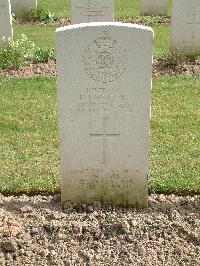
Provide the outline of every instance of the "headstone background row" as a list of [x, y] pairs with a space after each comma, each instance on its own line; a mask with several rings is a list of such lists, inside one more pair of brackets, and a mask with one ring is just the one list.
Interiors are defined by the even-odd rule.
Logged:
[[178, 50], [183, 53], [187, 55], [200, 55], [200, 0], [174, 0], [173, 3], [172, 12], [171, 35], [171, 45], [172, 49]]
[[168, 0], [140, 0], [140, 12], [142, 16], [149, 15], [149, 16], [154, 15], [164, 15], [164, 16], [168, 14]]
[[97, 22], [112, 22], [114, 19], [114, 0], [100, 0], [102, 1], [96, 0], [71, 0], [71, 23], [74, 24], [82, 23]]
[[12, 13], [14, 13], [17, 18], [21, 18], [25, 17], [28, 11], [31, 7], [37, 7], [37, 0], [11, 0], [11, 5]]
[[148, 195], [147, 180], [149, 169], [149, 142], [150, 120], [150, 106], [152, 63], [152, 47], [153, 33], [150, 28], [136, 25], [119, 23], [90, 23], [65, 27], [57, 30], [57, 58], [59, 117], [61, 148], [62, 198], [62, 203], [69, 202], [91, 202], [98, 200], [120, 205], [141, 208], [146, 207]]
[[[11, 7], [10, 0], [1, 0], [0, 5], [0, 47], [3, 47], [6, 43], [8, 40], [8, 39], [13, 37], [12, 20], [11, 11]], [[2, 41], [3, 38], [5, 38], [5, 43], [3, 42]]]

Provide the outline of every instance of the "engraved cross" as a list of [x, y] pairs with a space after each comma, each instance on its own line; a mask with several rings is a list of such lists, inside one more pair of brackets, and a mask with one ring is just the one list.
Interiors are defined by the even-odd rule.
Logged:
[[80, 9], [80, 15], [85, 16], [83, 17], [87, 17], [88, 21], [87, 20], [88, 24], [90, 22], [95, 22], [93, 21], [97, 22], [98, 21], [98, 17], [100, 17], [104, 15], [104, 11], [103, 10], [108, 8], [110, 7], [103, 7], [99, 8], [91, 7], [90, 0], [88, 0], [87, 3], [86, 7], [84, 6], [77, 6], [76, 8]]
[[195, 37], [196, 27], [197, 29], [196, 25], [199, 25], [200, 28], [200, 21], [197, 21], [197, 17], [196, 19], [197, 14], [192, 14], [193, 16], [193, 21], [191, 22], [189, 22], [186, 24], [193, 25], [192, 38], [193, 40]]
[[90, 136], [93, 137], [98, 138], [102, 138], [103, 140], [103, 165], [106, 165], [107, 163], [107, 141], [108, 139], [120, 137], [120, 134], [114, 133], [108, 133], [107, 128], [107, 119], [105, 116], [103, 119], [103, 132], [101, 133], [90, 133]]

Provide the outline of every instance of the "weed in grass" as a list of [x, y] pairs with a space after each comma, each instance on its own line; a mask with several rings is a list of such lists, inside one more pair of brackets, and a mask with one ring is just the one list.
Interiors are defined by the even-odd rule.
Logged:
[[36, 47], [38, 47], [41, 49], [46, 50], [51, 49], [55, 47], [55, 32], [57, 27], [56, 25], [46, 24], [17, 24], [15, 25], [14, 26], [14, 39], [16, 40], [20, 38], [21, 34], [25, 34], [28, 38], [28, 39], [33, 41], [35, 43]]
[[171, 69], [175, 71], [180, 70], [181, 70], [184, 64], [186, 63], [193, 62], [193, 63], [198, 65], [200, 61], [200, 57], [190, 56], [186, 56], [178, 50], [172, 50], [174, 51], [170, 51], [164, 54], [164, 56], [160, 58], [159, 59], [163, 61], [163, 64], [165, 68]]
[[9, 39], [9, 42], [6, 48], [2, 49], [0, 49], [0, 69], [16, 69], [22, 66], [27, 62], [25, 61], [31, 60], [34, 62], [46, 63], [50, 60], [56, 61], [55, 60], [56, 56], [55, 54], [55, 50], [54, 48], [46, 50], [40, 49], [39, 49], [35, 51], [35, 45], [34, 43], [29, 41], [25, 35], [22, 35], [20, 39], [16, 40], [15, 42], [11, 39]]
[[162, 59], [164, 63], [164, 65], [167, 69], [168, 68], [176, 70], [178, 68], [180, 68], [187, 59], [181, 52], [177, 51], [173, 50], [175, 51], [171, 51], [164, 55]]
[[47, 51], [40, 49], [41, 50], [37, 50], [34, 55], [34, 59], [33, 57], [34, 62], [37, 62], [46, 63], [50, 60], [54, 60], [55, 62], [56, 57], [55, 53], [55, 49], [48, 49]]
[[43, 8], [30, 8], [28, 12], [27, 13], [27, 19], [29, 19], [35, 21], [48, 22], [52, 22], [56, 20], [57, 19], [55, 15], [56, 14]]
[[22, 34], [20, 39], [14, 41], [11, 39], [9, 39], [8, 44], [4, 49], [0, 49], [0, 68], [3, 69], [9, 68], [14, 69], [18, 68], [25, 63], [27, 59], [31, 57], [33, 55], [34, 47], [35, 49], [35, 44], [27, 39], [27, 37], [23, 34]]

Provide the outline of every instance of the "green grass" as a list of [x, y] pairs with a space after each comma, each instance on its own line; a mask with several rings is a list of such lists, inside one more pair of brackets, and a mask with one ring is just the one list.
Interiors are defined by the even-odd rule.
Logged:
[[38, 0], [38, 7], [41, 7], [50, 11], [55, 12], [56, 16], [59, 17], [70, 17], [71, 1], [72, 0]]
[[1, 149], [0, 156], [0, 191], [18, 191], [22, 190], [26, 191], [33, 190], [51, 190], [58, 186], [58, 149], [57, 126], [57, 117], [55, 103], [55, 79], [51, 78], [47, 79], [43, 78], [28, 79], [13, 78], [9, 79], [0, 79], [0, 92], [3, 93], [1, 99], [0, 122], [0, 145]]
[[[0, 78], [0, 92], [1, 96], [0, 113], [0, 192], [8, 192], [53, 191], [60, 188], [59, 179], [59, 148], [56, 103], [56, 82], [55, 78], [41, 78]], [[151, 191], [162, 192], [200, 192], [199, 164], [200, 150], [200, 116], [199, 97], [200, 77], [182, 77], [178, 78], [172, 77], [161, 77], [153, 80], [152, 103], [151, 142], [150, 185]]]
[[44, 49], [46, 50], [50, 48], [54, 48], [55, 46], [55, 36], [56, 26], [54, 25], [15, 25], [14, 28], [14, 38], [15, 40], [20, 38], [21, 34], [25, 34], [28, 38], [30, 40], [35, 43], [37, 49], [38, 48]]
[[[14, 38], [16, 39], [20, 38], [20, 34], [25, 34], [29, 39], [35, 43], [37, 48], [40, 48], [46, 50], [50, 48], [54, 48], [55, 46], [55, 34], [56, 26], [54, 25], [31, 25], [33, 26], [27, 25], [15, 25], [14, 30]], [[154, 25], [153, 28], [155, 33], [154, 48], [154, 57], [156, 58], [160, 57], [169, 51], [170, 47], [170, 41], [169, 34], [170, 34], [168, 25]]]
[[159, 58], [166, 54], [170, 52], [170, 30], [169, 25], [155, 25], [154, 27], [153, 25], [154, 33], [154, 43], [153, 48], [154, 50], [153, 55], [155, 59]]
[[115, 18], [132, 17], [139, 16], [140, 14], [139, 1], [137, 0], [136, 1], [130, 0], [122, 1], [124, 0], [115, 0]]
[[200, 77], [193, 78], [183, 77], [175, 78], [177, 77], [168, 78], [165, 77], [154, 79], [154, 84], [152, 106], [151, 143], [151, 181], [150, 179], [151, 188], [157, 192], [186, 191], [196, 191], [200, 192], [200, 166], [199, 162], [200, 156], [200, 108], [199, 104], [200, 90]]

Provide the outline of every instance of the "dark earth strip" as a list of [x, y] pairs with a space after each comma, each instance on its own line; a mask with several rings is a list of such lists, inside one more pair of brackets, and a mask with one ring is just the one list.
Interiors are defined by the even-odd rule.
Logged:
[[[170, 17], [153, 16], [141, 17], [143, 16], [139, 16], [137, 17], [132, 18], [130, 17], [124, 18], [120, 18], [115, 21], [118, 22], [129, 23], [136, 24], [146, 25], [155, 24], [170, 24], [171, 20]], [[54, 21], [49, 21], [45, 22], [37, 21], [26, 19], [22, 19], [18, 18], [14, 20], [14, 24], [26, 24], [31, 25], [38, 24], [36, 25], [42, 24], [55, 25], [60, 26], [64, 26], [72, 24], [70, 18], [66, 18], [62, 17]]]
[[[187, 59], [180, 64], [176, 65], [177, 64], [170, 63], [166, 60], [164, 59], [159, 59], [154, 61], [153, 66], [153, 76], [171, 76], [188, 75], [186, 76], [200, 75], [200, 58], [195, 59], [197, 60]], [[21, 67], [18, 69], [0, 69], [0, 76], [10, 77], [9, 76], [21, 77], [48, 76], [56, 76], [56, 64], [54, 61], [50, 61], [47, 63], [36, 63], [28, 62], [26, 66]]]

